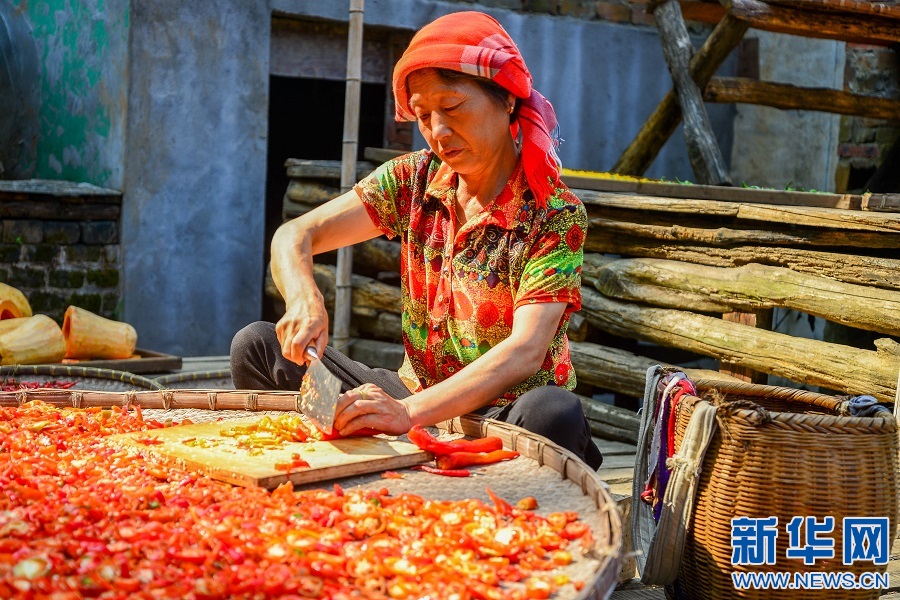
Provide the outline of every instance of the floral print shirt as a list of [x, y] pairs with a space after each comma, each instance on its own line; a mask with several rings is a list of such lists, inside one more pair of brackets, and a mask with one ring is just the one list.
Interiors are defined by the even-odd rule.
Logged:
[[401, 238], [402, 324], [406, 356], [399, 375], [414, 393], [454, 375], [511, 334], [514, 310], [527, 303], [562, 302], [568, 304], [540, 370], [493, 401], [493, 405], [506, 405], [528, 390], [548, 384], [573, 389], [576, 383], [566, 333], [571, 312], [581, 309], [581, 272], [587, 223], [585, 210], [579, 199], [561, 183], [544, 209], [537, 209], [520, 162], [502, 192], [477, 215], [458, 228], [455, 210], [458, 175], [428, 149], [390, 160], [354, 187], [374, 223], [390, 238]]

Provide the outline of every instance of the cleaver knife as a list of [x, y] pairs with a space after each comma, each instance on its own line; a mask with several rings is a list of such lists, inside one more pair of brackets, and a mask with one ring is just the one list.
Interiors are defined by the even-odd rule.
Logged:
[[316, 427], [326, 434], [332, 434], [337, 404], [342, 382], [324, 366], [314, 346], [308, 346], [306, 350], [306, 355], [311, 361], [301, 383], [301, 410], [305, 416], [311, 420]]

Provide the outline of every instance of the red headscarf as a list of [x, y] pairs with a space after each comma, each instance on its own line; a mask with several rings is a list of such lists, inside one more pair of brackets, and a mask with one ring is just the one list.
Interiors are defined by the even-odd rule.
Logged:
[[407, 78], [413, 71], [424, 68], [448, 69], [492, 80], [522, 100], [517, 120], [511, 124], [511, 134], [516, 137], [521, 127], [522, 141], [521, 152], [526, 179], [540, 206], [543, 207], [559, 181], [560, 162], [556, 152], [558, 141], [553, 134], [557, 121], [552, 104], [532, 87], [532, 78], [516, 45], [499, 23], [487, 14], [473, 11], [451, 13], [439, 18], [419, 30], [395, 67], [393, 74], [393, 90], [396, 101], [396, 120], [401, 121], [415, 121], [416, 117], [410, 108]]

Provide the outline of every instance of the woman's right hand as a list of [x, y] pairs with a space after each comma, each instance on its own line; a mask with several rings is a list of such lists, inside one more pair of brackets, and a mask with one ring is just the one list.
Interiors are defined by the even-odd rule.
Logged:
[[310, 362], [305, 350], [309, 346], [314, 346], [319, 356], [323, 356], [328, 340], [328, 317], [321, 294], [316, 293], [314, 297], [302, 301], [298, 300], [291, 302], [287, 307], [285, 314], [276, 324], [276, 333], [281, 346], [282, 353], [286, 358], [299, 365], [304, 365]]

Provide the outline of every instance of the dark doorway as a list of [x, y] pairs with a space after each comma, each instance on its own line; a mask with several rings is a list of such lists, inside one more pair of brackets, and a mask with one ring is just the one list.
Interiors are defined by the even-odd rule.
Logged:
[[[342, 81], [271, 76], [270, 81], [266, 199], [266, 227], [264, 251], [264, 274], [270, 261], [269, 245], [275, 230], [282, 222], [283, 199], [289, 182], [284, 165], [286, 159], [293, 158], [316, 160], [341, 160], [343, 129], [343, 119], [346, 83]], [[361, 90], [358, 159], [362, 160], [364, 147], [382, 147], [384, 143], [384, 127], [386, 88], [384, 84], [363, 84]], [[275, 322], [281, 315], [281, 308], [263, 292], [262, 319]]]

